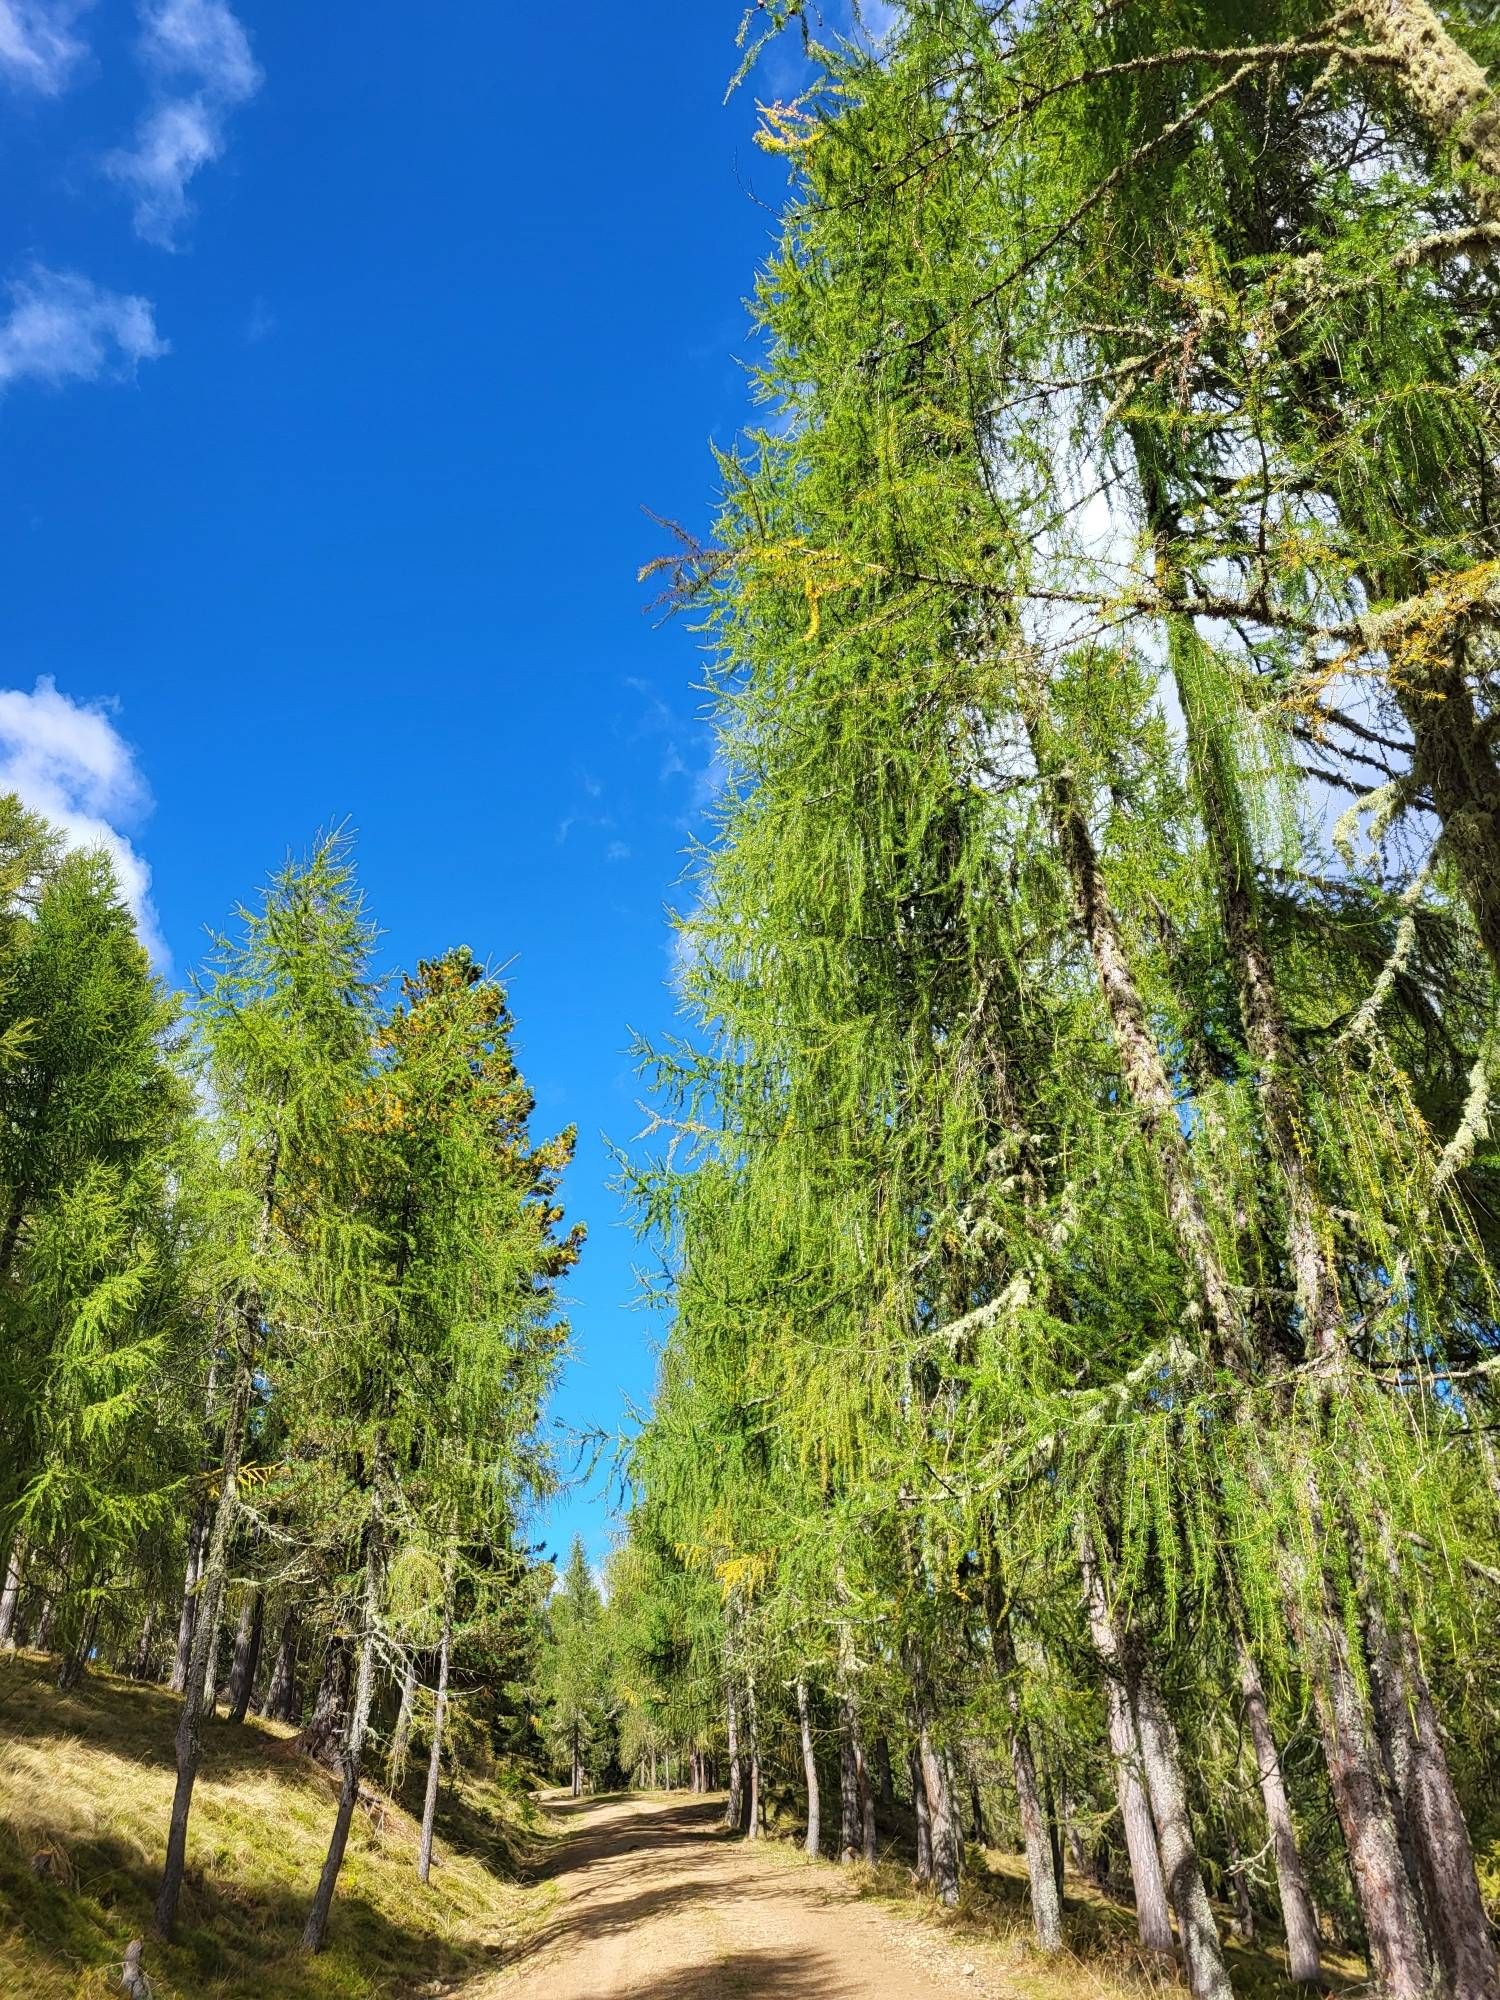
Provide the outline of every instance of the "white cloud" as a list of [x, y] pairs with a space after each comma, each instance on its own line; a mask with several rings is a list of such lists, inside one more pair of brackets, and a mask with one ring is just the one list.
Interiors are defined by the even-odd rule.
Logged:
[[38, 265], [7, 285], [11, 308], [0, 320], [0, 389], [28, 377], [58, 386], [67, 381], [130, 376], [139, 362], [160, 357], [169, 350], [156, 331], [152, 306], [145, 298], [108, 291], [77, 273], [53, 271]]
[[0, 792], [13, 792], [62, 831], [71, 847], [105, 850], [114, 862], [123, 897], [137, 919], [143, 943], [159, 969], [168, 957], [149, 895], [151, 870], [120, 825], [131, 826], [149, 810], [150, 794], [129, 747], [102, 706], [76, 702], [58, 691], [51, 677], [42, 676], [29, 694], [18, 689], [0, 689]]
[[0, 71], [11, 83], [53, 96], [63, 89], [86, 51], [86, 44], [73, 30], [87, 0], [0, 0]]
[[147, 63], [165, 77], [186, 77], [227, 105], [246, 100], [257, 91], [263, 76], [252, 54], [245, 29], [223, 0], [148, 0], [142, 9], [143, 32], [142, 51]]
[[277, 329], [277, 319], [264, 297], [257, 295], [253, 301], [245, 327], [245, 338], [248, 344], [257, 344], [271, 337]]
[[254, 96], [263, 80], [243, 26], [223, 0], [143, 0], [141, 55], [155, 83], [157, 100], [141, 119], [132, 145], [113, 152], [106, 161], [107, 172], [133, 195], [135, 229], [145, 239], [167, 249], [177, 248], [180, 231], [192, 212], [186, 189], [197, 172], [223, 155], [228, 112]]

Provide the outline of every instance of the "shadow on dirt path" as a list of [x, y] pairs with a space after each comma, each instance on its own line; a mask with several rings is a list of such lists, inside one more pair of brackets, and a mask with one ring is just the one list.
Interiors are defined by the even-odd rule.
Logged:
[[728, 1839], [720, 1829], [722, 1802], [679, 1794], [633, 1796], [552, 1807], [572, 1827], [542, 1872], [557, 1883], [559, 1899], [519, 1960], [504, 1973], [465, 1990], [465, 2000], [504, 2000], [511, 1995], [545, 1995], [545, 2000], [693, 2000], [700, 1996], [764, 1996], [764, 2000], [943, 2000], [984, 1990], [919, 1961], [920, 1927], [853, 1900], [838, 1870], [804, 1862], [784, 1849]]

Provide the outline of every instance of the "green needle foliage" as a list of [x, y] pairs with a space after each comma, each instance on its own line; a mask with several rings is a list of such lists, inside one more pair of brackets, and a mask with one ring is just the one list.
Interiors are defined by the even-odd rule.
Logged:
[[541, 1570], [523, 1536], [529, 1509], [554, 1483], [542, 1427], [566, 1333], [557, 1292], [582, 1247], [558, 1200], [574, 1134], [536, 1141], [504, 991], [463, 948], [423, 963], [390, 997], [372, 969], [376, 938], [341, 834], [281, 867], [214, 950], [185, 1007], [155, 982], [104, 857], [66, 853], [50, 828], [0, 800], [0, 1306], [5, 1318], [0, 1463], [0, 1643], [57, 1652], [65, 1685], [102, 1659], [180, 1692], [175, 1793], [156, 1920], [168, 1934], [193, 1890], [193, 1797], [204, 1739], [223, 1700], [232, 1727], [254, 1706], [280, 1722], [306, 1721], [305, 1746], [340, 1770], [339, 1808], [302, 1942], [320, 1948], [373, 1744], [420, 1733], [429, 1755], [423, 1882], [443, 1769], [538, 1749], [518, 1688], [532, 1678], [543, 1619]]
[[[1496, 1322], [1493, 1152], [1495, 789], [1488, 488], [1492, 450], [1488, 171], [1476, 124], [1436, 130], [1442, 107], [1407, 30], [1451, 80], [1469, 57], [1425, 8], [985, 6], [913, 0], [881, 48], [813, 46], [823, 77], [799, 102], [765, 108], [763, 138], [792, 171], [783, 236], [757, 286], [766, 423], [720, 457], [720, 521], [651, 567], [714, 636], [711, 688], [729, 780], [682, 929], [691, 1044], [649, 1053], [667, 1149], [634, 1183], [665, 1257], [672, 1322], [656, 1405], [636, 1452], [636, 1539], [665, 1596], [661, 1548], [718, 1581], [718, 1634], [674, 1669], [724, 1711], [723, 1742], [757, 1692], [787, 1770], [807, 1763], [785, 1690], [807, 1680], [856, 1822], [873, 1740], [910, 1747], [919, 1867], [956, 1892], [958, 1823], [1000, 1812], [1026, 1850], [1040, 1941], [1058, 1942], [1050, 1846], [1131, 1877], [1145, 1945], [1177, 1950], [1199, 1996], [1229, 1990], [1213, 1890], [1281, 1906], [1294, 1978], [1317, 1974], [1308, 1880], [1388, 1994], [1490, 1993], [1497, 1977], [1473, 1851], [1495, 1813], [1492, 1706]], [[1255, 1701], [1267, 1706], [1253, 1841], [1228, 1748]]]

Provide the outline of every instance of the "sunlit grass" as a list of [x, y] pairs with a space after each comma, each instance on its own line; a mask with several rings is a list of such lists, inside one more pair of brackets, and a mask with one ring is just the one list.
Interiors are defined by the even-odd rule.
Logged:
[[[439, 1821], [438, 1865], [426, 1890], [415, 1880], [416, 1825], [409, 1813], [384, 1798], [356, 1814], [325, 1953], [310, 1959], [298, 1947], [301, 1925], [325, 1850], [334, 1810], [334, 1780], [295, 1752], [288, 1729], [252, 1721], [236, 1729], [220, 1722], [208, 1730], [189, 1839], [188, 1872], [177, 1941], [170, 1949], [149, 1941], [146, 1962], [158, 2000], [356, 2000], [443, 1988], [506, 1958], [534, 1923], [551, 1892], [517, 1883], [512, 1869], [543, 1832], [525, 1795], [498, 1783], [469, 1785]], [[56, 1693], [46, 1664], [20, 1656], [0, 1663], [0, 1990], [5, 2000], [67, 2000], [115, 1991], [126, 1944], [147, 1936], [171, 1799], [176, 1700], [162, 1690], [99, 1675], [67, 1697]]]

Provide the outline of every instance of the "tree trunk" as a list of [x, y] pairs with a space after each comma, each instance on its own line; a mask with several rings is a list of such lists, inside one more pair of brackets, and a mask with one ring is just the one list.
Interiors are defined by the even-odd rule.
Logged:
[[1054, 738], [1043, 687], [1036, 683], [1024, 690], [1026, 728], [1034, 761], [1047, 789], [1054, 835], [1071, 886], [1083, 936], [1092, 957], [1124, 1080], [1146, 1142], [1160, 1172], [1169, 1220], [1186, 1288], [1199, 1311], [1215, 1355], [1244, 1359], [1248, 1345], [1244, 1317], [1217, 1250], [1198, 1191], [1175, 1096], [1112, 907], [1091, 832], [1067, 765]]
[[1245, 1716], [1256, 1761], [1259, 1786], [1272, 1842], [1283, 1923], [1286, 1933], [1289, 1977], [1296, 1983], [1320, 1984], [1321, 1963], [1318, 1927], [1295, 1833], [1279, 1755], [1258, 1670], [1246, 1643], [1240, 1640], [1240, 1679]]
[[220, 1605], [227, 1575], [230, 1543], [238, 1511], [238, 1475], [253, 1381], [250, 1312], [246, 1311], [246, 1344], [240, 1349], [225, 1427], [219, 1493], [198, 1591], [198, 1605], [176, 1736], [176, 1779], [163, 1875], [155, 1910], [155, 1926], [160, 1937], [171, 1939], [185, 1866], [188, 1819], [200, 1759], [202, 1695], [209, 1664], [209, 1649], [216, 1639]]
[[296, 1690], [296, 1669], [300, 1620], [297, 1611], [289, 1608], [284, 1612], [277, 1650], [265, 1694], [258, 1711], [267, 1719], [296, 1724], [300, 1719]]
[[947, 1772], [933, 1740], [930, 1726], [924, 1710], [919, 1723], [918, 1751], [929, 1816], [933, 1886], [944, 1906], [953, 1907], [959, 1900], [962, 1859], [962, 1834]]
[[852, 1698], [845, 1694], [840, 1701], [840, 1825], [839, 1862], [845, 1865], [852, 1864], [861, 1853], [863, 1845], [863, 1804], [861, 1778], [862, 1757], [859, 1745], [857, 1714]]
[[1042, 1801], [1048, 1833], [1048, 1842], [1052, 1858], [1054, 1883], [1060, 1907], [1062, 1902], [1064, 1878], [1064, 1856], [1062, 1830], [1057, 1810], [1050, 1774], [1045, 1763], [1039, 1760]]
[[[1373, 1689], [1415, 1863], [1419, 1898], [1425, 1912], [1430, 1943], [1451, 2000], [1495, 2000], [1500, 1993], [1500, 1975], [1479, 1890], [1469, 1835], [1453, 1786], [1431, 1695], [1414, 1637], [1403, 1617], [1393, 1629], [1373, 1590], [1367, 1593]], [[1386, 1558], [1395, 1573], [1394, 1551], [1387, 1547]]]
[[1232, 1824], [1225, 1821], [1226, 1875], [1234, 1894], [1235, 1906], [1234, 1931], [1239, 1940], [1247, 1944], [1253, 1944], [1255, 1933], [1254, 1916], [1248, 1875], [1241, 1850]]
[[265, 1600], [264, 1589], [257, 1587], [242, 1609], [228, 1688], [229, 1723], [242, 1724], [246, 1717], [255, 1681], [263, 1639]]
[[49, 1588], [40, 1603], [31, 1637], [32, 1649], [43, 1654], [50, 1654], [60, 1605], [59, 1591], [54, 1588]]
[[382, 1566], [381, 1523], [377, 1498], [367, 1530], [363, 1619], [354, 1697], [343, 1747], [341, 1787], [333, 1831], [315, 1896], [300, 1940], [305, 1951], [317, 1953], [324, 1944], [332, 1901], [343, 1860], [354, 1809], [357, 1804], [365, 1739], [372, 1702]]
[[580, 1735], [579, 1726], [575, 1719], [572, 1726], [571, 1737], [571, 1797], [576, 1800], [582, 1797], [582, 1764], [580, 1750]]
[[725, 1828], [734, 1833], [740, 1832], [743, 1815], [743, 1777], [738, 1730], [738, 1705], [735, 1692], [732, 1686], [726, 1690], [727, 1738], [729, 1770], [728, 1794], [724, 1819]]
[[[1299, 1633], [1314, 1662], [1310, 1680], [1319, 1713], [1330, 1785], [1343, 1832], [1356, 1892], [1364, 1920], [1372, 1972], [1384, 2000], [1423, 2000], [1429, 1989], [1430, 1966], [1423, 1926], [1385, 1786], [1373, 1716], [1349, 1655], [1347, 1634], [1332, 1605], [1326, 1605], [1313, 1633]], [[1306, 1642], [1316, 1638], [1315, 1652]]]
[[895, 1811], [895, 1792], [889, 1744], [885, 1733], [879, 1733], [873, 1739], [870, 1752], [870, 1766], [873, 1775], [878, 1812], [889, 1818]]
[[[1097, 1888], [1104, 1889], [1108, 1884], [1107, 1844], [1097, 1840], [1092, 1849], [1086, 1846], [1075, 1812], [1075, 1801], [1064, 1784], [1061, 1795], [1063, 1833], [1074, 1868], [1081, 1878], [1093, 1883]], [[1165, 1893], [1161, 1884], [1158, 1858], [1156, 1872], [1161, 1910], [1165, 1913]], [[1154, 1829], [1151, 1829], [1152, 1851], [1154, 1857]], [[1124, 1807], [1121, 1801], [1122, 1820], [1124, 1816]], [[1170, 1924], [1166, 1930], [1170, 1938]]]
[[0, 1649], [9, 1650], [14, 1648], [17, 1617], [25, 1563], [25, 1548], [22, 1540], [18, 1535], [13, 1541], [9, 1552], [3, 1586], [0, 1590]]
[[1191, 1825], [1176, 1733], [1136, 1634], [1119, 1626], [1108, 1604], [1097, 1559], [1086, 1535], [1080, 1538], [1080, 1554], [1092, 1640], [1108, 1675], [1119, 1680], [1135, 1731], [1164, 1880], [1177, 1920], [1185, 1970], [1194, 2000], [1233, 2000], [1215, 1919], [1206, 1892]]
[[1486, 221], [1500, 221], [1500, 111], [1483, 69], [1458, 45], [1426, 0], [1356, 0], [1347, 11], [1357, 18], [1374, 44], [1397, 58], [1396, 85], [1438, 144], [1450, 148], [1458, 160], [1472, 170], [1468, 185], [1478, 212]]
[[984, 1810], [977, 1767], [970, 1765], [968, 1772], [968, 1783], [970, 1814], [969, 1838], [982, 1848], [989, 1845], [988, 1826]]
[[415, 1662], [409, 1656], [404, 1667], [398, 1712], [392, 1735], [387, 1758], [387, 1791], [393, 1795], [398, 1791], [404, 1778], [413, 1723], [415, 1691], [417, 1678]]
[[[222, 1634], [222, 1615], [224, 1596], [223, 1592], [213, 1609], [205, 1664], [202, 1697], [204, 1715], [211, 1720], [216, 1717], [219, 1682], [219, 1664]], [[205, 1608], [200, 1605], [199, 1618], [205, 1615]]]
[[[1206, 651], [1187, 621], [1175, 621], [1169, 643], [1187, 730], [1189, 750], [1215, 865], [1223, 923], [1235, 970], [1247, 1047], [1257, 1070], [1265, 1132], [1287, 1203], [1287, 1255], [1294, 1282], [1302, 1340], [1309, 1357], [1337, 1361], [1342, 1352], [1343, 1310], [1331, 1249], [1334, 1233], [1305, 1137], [1308, 1122], [1275, 974], [1256, 909], [1254, 864], [1235, 781], [1200, 681], [1210, 666]], [[1382, 1735], [1408, 1776], [1396, 1789], [1407, 1820], [1418, 1888], [1428, 1912], [1439, 1961], [1456, 2000], [1474, 2000], [1500, 1992], [1500, 1980], [1472, 1861], [1472, 1852], [1435, 1725], [1428, 1757], [1418, 1757], [1404, 1666], [1411, 1636], [1404, 1632], [1383, 1646], [1400, 1683], [1382, 1706]], [[1158, 536], [1159, 564], [1169, 565], [1170, 510], [1147, 451], [1137, 442], [1149, 517]], [[1373, 33], [1377, 14], [1388, 23], [1400, 15], [1409, 28], [1414, 17], [1405, 6], [1385, 0], [1363, 10]], [[1379, 1699], [1383, 1676], [1377, 1672], [1372, 1683]], [[1434, 17], [1420, 7], [1432, 29], [1441, 34]]]
[[799, 1677], [796, 1684], [796, 1694], [807, 1803], [807, 1826], [804, 1847], [809, 1856], [816, 1858], [820, 1852], [820, 1789], [811, 1720], [810, 1698], [806, 1681]]
[[1144, 1782], [1144, 1762], [1134, 1713], [1119, 1665], [1116, 1639], [1095, 1567], [1085, 1551], [1083, 1568], [1091, 1631], [1104, 1674], [1109, 1739], [1115, 1772], [1117, 1796], [1130, 1866], [1140, 1940], [1145, 1950], [1171, 1958], [1176, 1954], [1156, 1829]]
[[151, 1658], [151, 1650], [155, 1627], [156, 1611], [155, 1606], [150, 1606], [145, 1613], [131, 1670], [131, 1677], [139, 1682], [148, 1679]]
[[[1028, 731], [1037, 767], [1049, 784], [1055, 830], [1106, 1004], [1123, 1074], [1143, 1129], [1160, 1165], [1177, 1252], [1221, 1358], [1241, 1364], [1250, 1348], [1245, 1323], [1213, 1244], [1193, 1180], [1187, 1146], [1164, 1065], [1120, 937], [1086, 819], [1054, 744], [1039, 688], [1029, 690]], [[1414, 1902], [1388, 1872], [1387, 1835], [1390, 1819], [1372, 1787], [1371, 1740], [1359, 1713], [1366, 1705], [1350, 1673], [1343, 1633], [1335, 1631], [1330, 1626], [1317, 1651], [1333, 1683], [1319, 1692], [1328, 1763], [1378, 1976], [1397, 2000], [1421, 1989], [1409, 1985], [1426, 1957]], [[1373, 1827], [1362, 1813], [1375, 1813], [1386, 1825]]]
[[1003, 1689], [1010, 1718], [1010, 1753], [1027, 1865], [1034, 1928], [1039, 1948], [1050, 1953], [1062, 1948], [1061, 1902], [1057, 1868], [1038, 1783], [1035, 1761], [1016, 1680], [1017, 1664], [1005, 1608], [1000, 1598], [998, 1582], [991, 1576], [987, 1589], [987, 1613], [995, 1671]]
[[650, 1753], [650, 1786], [653, 1791], [658, 1790], [658, 1767], [656, 1747], [653, 1743]]
[[429, 1879], [436, 1811], [439, 1789], [442, 1745], [446, 1714], [452, 1623], [452, 1584], [450, 1579], [444, 1609], [444, 1617], [440, 1647], [431, 1744], [419, 1848], [418, 1877], [425, 1884]]
[[1148, 1791], [1170, 1900], [1176, 1913], [1188, 1983], [1195, 2000], [1234, 2000], [1214, 1913], [1208, 1899], [1191, 1826], [1177, 1736], [1156, 1683], [1126, 1635], [1128, 1690], [1134, 1708]]
[[1143, 1948], [1173, 1959], [1176, 1949], [1155, 1826], [1144, 1782], [1144, 1766], [1134, 1718], [1122, 1684], [1111, 1675], [1106, 1681], [1106, 1703], [1118, 1801], [1134, 1893], [1138, 1932]]
[[858, 1766], [861, 1808], [862, 1843], [862, 1857], [868, 1865], [874, 1866], [878, 1858], [878, 1842], [874, 1790], [871, 1783], [869, 1767], [861, 1734], [858, 1740]]
[[914, 1741], [908, 1752], [908, 1772], [912, 1796], [916, 1854], [914, 1872], [917, 1884], [928, 1887], [932, 1882], [933, 1866], [930, 1817], [920, 1755]]
[[76, 1644], [65, 1652], [57, 1683], [59, 1692], [69, 1692], [82, 1680], [94, 1644], [100, 1613], [97, 1605], [87, 1612]]
[[[1212, 861], [1222, 926], [1235, 978], [1245, 1042], [1255, 1076], [1267, 1146], [1286, 1200], [1286, 1251], [1296, 1299], [1301, 1344], [1308, 1356], [1328, 1354], [1338, 1340], [1343, 1314], [1326, 1204], [1306, 1138], [1308, 1121], [1276, 975], [1259, 915], [1255, 857], [1231, 750], [1214, 710], [1210, 683], [1219, 669], [1189, 619], [1168, 621], [1168, 654], [1184, 718], [1189, 762]], [[1148, 442], [1133, 434], [1148, 517], [1157, 538], [1157, 572], [1167, 595], [1177, 588], [1172, 542], [1177, 526]]]
[[296, 1740], [299, 1751], [325, 1765], [333, 1763], [335, 1750], [343, 1734], [351, 1665], [351, 1649], [347, 1636], [333, 1635], [326, 1641], [322, 1668], [311, 1715]]
[[198, 1594], [209, 1525], [207, 1503], [201, 1499], [190, 1526], [188, 1552], [180, 1612], [176, 1651], [169, 1686], [172, 1692], [181, 1694], [186, 1691], [188, 1669], [192, 1651], [198, 1604]]
[[758, 1840], [764, 1831], [760, 1752], [759, 1747], [758, 1714], [753, 1677], [746, 1684], [746, 1720], [749, 1743], [750, 1775], [746, 1839]]

